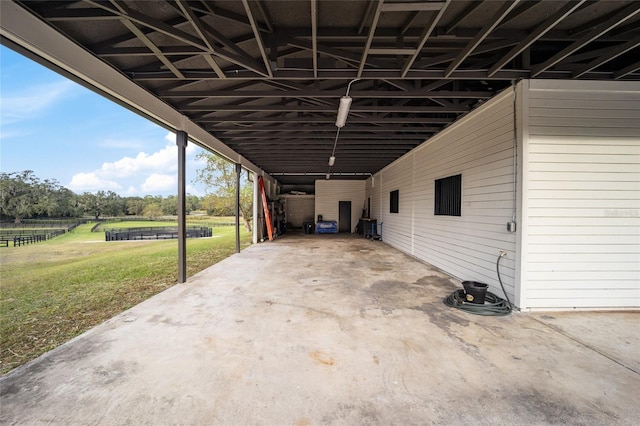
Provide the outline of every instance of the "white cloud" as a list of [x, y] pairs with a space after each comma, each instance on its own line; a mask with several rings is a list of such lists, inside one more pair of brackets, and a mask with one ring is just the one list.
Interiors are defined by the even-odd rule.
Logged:
[[28, 119], [33, 119], [33, 117], [50, 108], [55, 104], [67, 97], [76, 86], [71, 80], [59, 80], [52, 83], [37, 85], [31, 87], [23, 93], [4, 95], [0, 100], [1, 119], [4, 126]]
[[114, 178], [123, 178], [131, 176], [138, 173], [150, 171], [177, 171], [177, 147], [168, 145], [161, 150], [151, 154], [141, 152], [134, 158], [128, 156], [114, 162], [103, 163], [102, 167], [98, 173], [104, 176], [108, 176]]
[[7, 139], [9, 139], [19, 137], [27, 134], [29, 133], [23, 130], [9, 130], [8, 132], [6, 128], [0, 128], [0, 140]]
[[[168, 143], [164, 148], [152, 153], [140, 152], [134, 157], [126, 156], [112, 162], [104, 162], [100, 168], [93, 171], [80, 172], [73, 176], [72, 181], [67, 187], [75, 191], [91, 191], [120, 189], [122, 194], [126, 196], [141, 196], [151, 194], [174, 194], [177, 190], [177, 170], [178, 166], [177, 155], [177, 145]], [[192, 143], [191, 154], [187, 149], [187, 165], [188, 173], [194, 173], [199, 166], [193, 155], [201, 148]], [[187, 192], [196, 195], [202, 193], [194, 186], [187, 186]], [[169, 140], [170, 133], [165, 139]], [[187, 176], [188, 181], [191, 176]]]
[[93, 173], [78, 173], [73, 176], [70, 183], [66, 186], [71, 190], [77, 192], [105, 190], [115, 190], [120, 189], [120, 185], [116, 182], [111, 180], [101, 178], [92, 172]]
[[177, 189], [177, 180], [175, 175], [159, 174], [153, 173], [145, 180], [141, 187], [144, 193], [152, 193], [163, 192], [168, 191], [172, 189]]

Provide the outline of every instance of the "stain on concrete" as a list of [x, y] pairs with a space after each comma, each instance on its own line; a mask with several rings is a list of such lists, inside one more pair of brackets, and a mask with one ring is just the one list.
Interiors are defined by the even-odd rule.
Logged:
[[324, 365], [331, 366], [335, 364], [335, 360], [330, 356], [322, 351], [317, 350], [315, 351], [314, 351], [309, 354], [312, 359], [317, 363]]
[[536, 389], [518, 389], [509, 395], [510, 406], [514, 408], [514, 413], [523, 416], [521, 418], [536, 419], [547, 424], [590, 424], [588, 420], [589, 416], [584, 410], [577, 407], [570, 401], [559, 395], [555, 395], [551, 393], [546, 393]]
[[371, 271], [380, 272], [389, 271], [394, 270], [392, 269], [394, 268], [390, 267], [375, 266], [370, 268]]
[[445, 276], [435, 275], [427, 275], [415, 281], [414, 285], [415, 285], [431, 289], [446, 290], [451, 292], [455, 290], [456, 286], [452, 281], [452, 279]]
[[458, 343], [461, 349], [469, 355], [475, 357], [481, 356], [482, 352], [477, 345], [471, 343], [463, 337], [469, 327], [476, 327], [476, 323], [471, 324], [469, 319], [463, 317], [464, 313], [459, 312], [456, 310], [448, 307], [440, 302], [438, 303], [428, 303], [410, 308], [422, 312], [427, 315], [429, 322], [436, 326], [440, 329], [445, 332], [450, 339]]
[[384, 317], [385, 316], [389, 316], [393, 314], [393, 309], [387, 308], [382, 306], [381, 311]]
[[82, 337], [72, 340], [45, 354], [30, 363], [27, 364], [14, 370], [3, 377], [3, 388], [7, 382], [11, 382], [11, 378], [20, 376], [32, 378], [37, 376], [41, 373], [47, 371], [51, 365], [71, 363], [91, 355], [96, 352], [108, 349], [110, 341], [95, 337], [82, 336]]
[[[29, 402], [25, 406], [32, 407], [37, 406], [53, 392], [55, 392], [55, 388], [47, 384], [46, 379], [52, 368], [64, 370], [64, 364], [73, 364], [100, 351], [109, 349], [111, 341], [94, 336], [83, 336], [72, 340], [41, 356], [33, 361], [15, 369], [1, 378], [2, 382], [0, 386], [0, 394], [4, 404], [10, 401], [23, 399]], [[2, 418], [0, 424], [5, 424]]]
[[146, 321], [150, 323], [161, 324], [168, 325], [174, 327], [187, 327], [192, 326], [197, 324], [194, 323], [187, 323], [179, 321], [176, 321], [164, 315], [160, 314], [155, 314]]
[[450, 330], [452, 323], [462, 327], [466, 327], [470, 324], [469, 320], [457, 314], [458, 313], [449, 307], [450, 311], [446, 311], [443, 307], [447, 305], [442, 304], [426, 303], [419, 306], [415, 306], [410, 309], [412, 309], [420, 311], [424, 313], [428, 316], [431, 323], [444, 330]]
[[373, 402], [366, 401], [355, 404], [347, 403], [339, 403], [332, 414], [324, 416], [321, 421], [322, 424], [354, 424], [354, 420], [357, 420], [357, 424], [366, 425], [376, 425], [381, 424], [380, 414], [376, 406]]
[[93, 378], [91, 381], [92, 385], [99, 385], [104, 386], [119, 382], [131, 374], [135, 373], [138, 369], [138, 365], [134, 362], [115, 361], [103, 366], [98, 366], [93, 369]]
[[399, 309], [406, 306], [407, 299], [413, 299], [418, 295], [415, 295], [415, 289], [411, 289], [407, 283], [400, 281], [383, 280], [375, 282], [370, 286], [363, 290], [363, 294], [368, 302], [377, 306], [384, 305], [387, 310]]

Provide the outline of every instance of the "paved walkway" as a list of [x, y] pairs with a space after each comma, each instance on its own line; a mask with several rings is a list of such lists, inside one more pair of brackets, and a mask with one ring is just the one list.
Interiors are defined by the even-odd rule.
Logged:
[[330, 235], [295, 235], [249, 248], [125, 312], [0, 379], [0, 424], [106, 425], [359, 425], [488, 424], [637, 424], [640, 417], [640, 321], [637, 313], [575, 313], [517, 314], [507, 317], [478, 317], [446, 307], [441, 300], [461, 285], [457, 282], [381, 242]]

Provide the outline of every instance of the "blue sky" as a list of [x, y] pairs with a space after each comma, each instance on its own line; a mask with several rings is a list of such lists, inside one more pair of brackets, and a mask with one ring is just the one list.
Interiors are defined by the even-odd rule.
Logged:
[[[174, 134], [159, 126], [5, 47], [0, 45], [0, 171], [8, 173], [31, 169], [39, 179], [55, 179], [62, 185], [77, 193], [111, 190], [123, 196], [166, 195], [177, 194], [177, 150]], [[199, 166], [194, 157], [203, 150], [190, 142], [187, 149], [187, 192], [199, 196], [205, 195], [205, 187], [193, 182]]]

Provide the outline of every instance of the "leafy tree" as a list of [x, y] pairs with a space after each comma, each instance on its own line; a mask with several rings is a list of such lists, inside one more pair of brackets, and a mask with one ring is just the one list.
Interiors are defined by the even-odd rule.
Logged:
[[186, 209], [189, 213], [190, 212], [201, 209], [201, 201], [199, 197], [195, 195], [187, 194], [186, 199]]
[[35, 176], [32, 171], [28, 170], [22, 172], [0, 173], [0, 190], [1, 214], [14, 218], [15, 223], [20, 223], [23, 218], [36, 216], [45, 217], [78, 217], [82, 212], [78, 207], [78, 200], [76, 195], [68, 189], [63, 187], [55, 180], [46, 179], [42, 181]]
[[159, 205], [161, 204], [162, 200], [162, 196], [158, 195], [159, 196], [145, 195], [144, 198], [146, 205], [148, 205], [152, 203], [156, 203]]
[[[230, 211], [234, 212], [235, 207], [236, 185], [236, 176], [235, 165], [224, 159], [214, 154], [208, 153], [199, 153], [197, 158], [206, 162], [204, 168], [197, 171], [196, 181], [200, 182], [206, 185], [207, 189], [213, 197], [207, 195], [202, 205], [206, 204], [207, 211]], [[253, 188], [245, 174], [241, 179], [240, 198], [240, 212], [247, 230], [251, 232], [251, 219], [253, 196]]]
[[159, 204], [155, 203], [151, 203], [146, 206], [143, 213], [144, 216], [153, 219], [155, 219], [161, 216], [163, 212]]
[[110, 216], [124, 216], [126, 208], [126, 204], [122, 198], [116, 193], [112, 191], [100, 191], [96, 194], [102, 206], [103, 215]]
[[39, 182], [37, 178], [30, 169], [21, 172], [7, 173], [0, 173], [0, 195], [2, 214], [14, 218], [15, 223], [21, 223], [22, 219], [33, 215], [35, 211], [35, 206], [37, 202], [37, 196], [35, 189]]
[[144, 199], [140, 197], [129, 197], [125, 200], [126, 206], [126, 213], [130, 215], [135, 215], [139, 216], [143, 215], [144, 210], [146, 203]]
[[162, 199], [160, 205], [163, 215], [177, 215], [178, 203], [176, 195], [170, 195], [167, 197]]
[[231, 216], [235, 215], [235, 207], [230, 205], [227, 201], [218, 196], [213, 194], [208, 194], [210, 195], [205, 196], [201, 204], [202, 208], [206, 210], [207, 214], [211, 216]]
[[49, 213], [49, 216], [56, 217], [78, 217], [82, 215], [82, 211], [78, 205], [78, 196], [67, 188], [58, 185], [53, 191], [52, 195], [55, 200], [55, 203]]
[[95, 217], [95, 220], [98, 220], [101, 214], [101, 210], [102, 206], [96, 194], [94, 194], [87, 192], [83, 192], [78, 198], [78, 202], [84, 213], [89, 214]]

